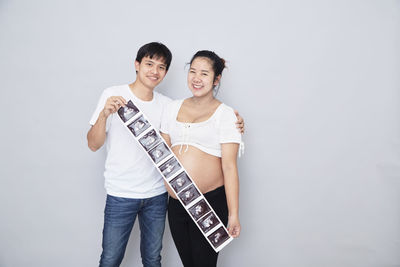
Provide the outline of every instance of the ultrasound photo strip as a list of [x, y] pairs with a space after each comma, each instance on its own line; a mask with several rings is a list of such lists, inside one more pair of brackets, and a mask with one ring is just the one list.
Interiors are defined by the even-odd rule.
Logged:
[[225, 227], [211, 206], [190, 177], [189, 175], [155, 128], [151, 124], [147, 118], [130, 99], [126, 106], [119, 109], [118, 114], [127, 129], [132, 133], [132, 137], [137, 141], [154, 164], [172, 190], [175, 192], [178, 199], [204, 236], [214, 250], [218, 252], [233, 240]]

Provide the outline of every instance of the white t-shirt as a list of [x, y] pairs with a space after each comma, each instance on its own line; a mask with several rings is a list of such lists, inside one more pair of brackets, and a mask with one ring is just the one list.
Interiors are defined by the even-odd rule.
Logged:
[[[104, 176], [105, 176], [105, 187], [107, 194], [119, 197], [134, 198], [147, 198], [159, 195], [166, 192], [165, 186], [162, 177], [134, 137], [126, 127], [117, 113], [113, 113], [107, 118], [106, 127], [107, 136], [105, 141], [107, 153]], [[164, 109], [172, 100], [160, 93], [154, 92], [152, 101], [142, 101], [133, 94], [128, 85], [121, 85], [108, 88], [104, 90], [98, 102], [97, 107], [90, 120], [90, 125], [94, 125], [96, 122], [100, 113], [103, 109], [107, 99], [111, 96], [121, 96], [127, 101], [131, 100], [146, 116], [151, 124], [158, 130], [160, 128], [161, 118]]]
[[209, 154], [219, 157], [221, 157], [221, 143], [241, 143], [241, 135], [237, 129], [235, 124], [237, 118], [232, 108], [222, 103], [218, 107], [211, 117], [205, 121], [196, 123], [188, 123], [180, 122], [176, 120], [178, 114], [181, 106], [184, 100], [178, 100], [170, 102], [162, 116], [161, 128], [161, 132], [168, 134], [170, 137], [172, 147], [179, 145], [181, 146], [180, 151], [187, 149], [187, 145], [193, 146]]

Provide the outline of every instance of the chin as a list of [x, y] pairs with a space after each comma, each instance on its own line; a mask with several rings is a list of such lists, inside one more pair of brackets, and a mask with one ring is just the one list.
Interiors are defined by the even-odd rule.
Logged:
[[148, 85], [150, 87], [155, 87], [159, 84], [158, 80], [157, 82], [149, 82]]
[[199, 97], [203, 95], [201, 92], [195, 91], [192, 90], [192, 95], [196, 97]]

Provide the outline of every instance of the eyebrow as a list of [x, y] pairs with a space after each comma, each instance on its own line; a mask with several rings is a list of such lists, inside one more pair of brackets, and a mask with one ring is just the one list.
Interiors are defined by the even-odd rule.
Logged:
[[[155, 61], [148, 59], [143, 60], [146, 62], [150, 62], [151, 63], [156, 64], [156, 62], [153, 62]], [[158, 64], [164, 66], [164, 67], [168, 66], [166, 64], [162, 63], [160, 64]]]
[[[205, 72], [209, 73], [209, 71], [207, 70], [200, 70], [201, 72]], [[190, 70], [197, 70], [195, 68], [191, 67]]]

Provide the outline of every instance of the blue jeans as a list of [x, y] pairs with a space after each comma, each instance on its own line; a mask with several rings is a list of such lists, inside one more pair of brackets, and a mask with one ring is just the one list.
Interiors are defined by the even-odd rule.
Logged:
[[143, 266], [148, 267], [157, 267], [161, 266], [161, 252], [167, 206], [168, 195], [165, 193], [157, 196], [145, 199], [136, 199], [124, 198], [107, 195], [106, 205], [104, 213], [104, 218], [103, 239], [102, 244], [103, 250], [100, 261], [100, 267], [114, 267], [120, 265], [124, 256], [129, 237], [137, 215], [138, 216], [141, 235], [140, 244], [140, 248]]

